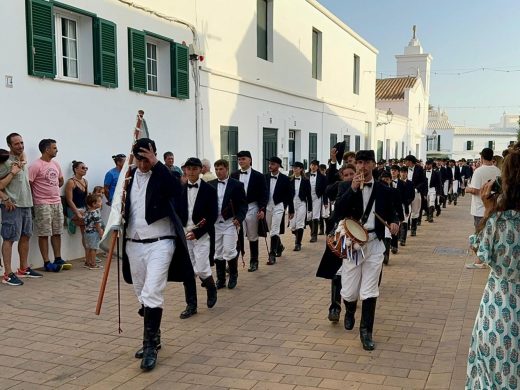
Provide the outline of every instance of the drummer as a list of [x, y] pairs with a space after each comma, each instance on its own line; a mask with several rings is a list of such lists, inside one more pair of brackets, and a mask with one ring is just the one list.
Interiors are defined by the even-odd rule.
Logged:
[[374, 180], [372, 173], [375, 167], [375, 155], [373, 150], [361, 150], [356, 153], [356, 174], [349, 189], [336, 200], [335, 212], [343, 218], [347, 217], [357, 220], [368, 231], [368, 240], [352, 259], [344, 259], [342, 265], [342, 285], [341, 294], [346, 308], [344, 325], [347, 330], [353, 329], [355, 322], [355, 315], [358, 299], [362, 300], [362, 313], [359, 327], [362, 346], [366, 350], [373, 350], [375, 346], [372, 336], [375, 317], [376, 302], [379, 295], [378, 283], [384, 257], [385, 247], [384, 243], [385, 233], [385, 227], [389, 228], [392, 234], [397, 234], [399, 230], [399, 220], [390, 188]]

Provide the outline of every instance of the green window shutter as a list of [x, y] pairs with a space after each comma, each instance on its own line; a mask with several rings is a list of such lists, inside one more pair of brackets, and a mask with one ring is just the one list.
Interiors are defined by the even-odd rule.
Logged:
[[26, 16], [27, 38], [28, 60], [28, 73], [33, 76], [54, 78], [56, 74], [54, 32], [53, 7], [52, 2], [41, 0], [26, 0]]
[[129, 75], [130, 86], [130, 90], [141, 92], [147, 92], [146, 71], [146, 52], [145, 33], [134, 29], [128, 28]]
[[188, 47], [184, 45], [172, 42], [170, 46], [171, 52], [171, 96], [181, 99], [189, 99], [189, 58]]
[[94, 18], [93, 22], [94, 62], [94, 83], [100, 85], [111, 88], [114, 88], [118, 86], [117, 58], [117, 36], [116, 31], [117, 29], [115, 23], [101, 18]]

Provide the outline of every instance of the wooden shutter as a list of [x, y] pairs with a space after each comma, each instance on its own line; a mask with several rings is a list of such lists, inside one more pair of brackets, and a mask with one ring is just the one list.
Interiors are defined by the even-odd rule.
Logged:
[[99, 18], [93, 18], [94, 70], [94, 83], [100, 85], [111, 88], [118, 87], [117, 55], [117, 41], [116, 26], [114, 22]]
[[128, 28], [128, 41], [129, 63], [129, 84], [130, 90], [141, 92], [146, 92], [147, 88], [146, 75], [146, 54], [145, 33], [134, 29]]
[[26, 16], [27, 38], [28, 62], [28, 73], [33, 76], [42, 77], [54, 78], [56, 74], [54, 32], [53, 7], [52, 2], [41, 0], [26, 0]]
[[181, 99], [189, 99], [189, 56], [188, 47], [184, 45], [172, 42], [170, 46], [171, 60], [171, 96]]

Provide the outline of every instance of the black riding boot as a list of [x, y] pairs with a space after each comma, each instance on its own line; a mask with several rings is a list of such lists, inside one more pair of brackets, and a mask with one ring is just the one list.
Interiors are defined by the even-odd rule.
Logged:
[[160, 328], [163, 308], [151, 308], [145, 307], [144, 312], [144, 321], [143, 344], [143, 356], [140, 368], [146, 371], [152, 370], [155, 366], [157, 361], [157, 346], [156, 342], [157, 338], [157, 334]]
[[384, 240], [385, 250], [384, 255], [383, 264], [387, 265], [389, 262], [390, 252], [390, 248], [391, 238], [386, 238], [385, 236]]
[[393, 254], [397, 254], [398, 252], [398, 246], [399, 236], [397, 233], [396, 235], [392, 235], [390, 245], [392, 255]]
[[298, 229], [294, 232], [295, 238], [295, 246], [293, 250], [294, 251], [300, 251], [301, 249], [301, 245], [303, 233], [303, 229]]
[[376, 304], [377, 298], [369, 298], [362, 301], [362, 313], [360, 325], [360, 338], [364, 349], [369, 351], [374, 350], [375, 346], [372, 337], [375, 314]]
[[278, 246], [279, 238], [278, 236], [271, 236], [271, 244], [269, 256], [268, 260], [267, 265], [274, 265], [276, 262], [276, 255]]
[[341, 307], [341, 290], [342, 286], [341, 281], [341, 275], [335, 275], [331, 280], [331, 303], [329, 307], [329, 312], [328, 317], [329, 321], [337, 323], [340, 319]]
[[354, 326], [355, 322], [355, 314], [357, 307], [357, 301], [351, 302], [349, 302], [345, 300], [343, 300], [344, 303], [346, 308], [344, 322], [344, 326], [346, 330], [352, 330]]
[[417, 226], [421, 226], [422, 219], [423, 215], [423, 210], [421, 205], [421, 210], [419, 212], [419, 218], [417, 220]]
[[312, 242], [317, 242], [318, 228], [319, 224], [319, 220], [317, 219], [313, 219], [311, 222], [311, 238], [309, 242], [314, 243]]
[[432, 223], [433, 221], [434, 223], [433, 217], [435, 209], [435, 207], [433, 206], [429, 206], [428, 211], [428, 222]]
[[235, 258], [228, 261], [229, 270], [229, 274], [228, 289], [233, 289], [236, 287], [238, 278], [238, 259], [239, 253]]
[[324, 222], [324, 218], [320, 218], [319, 221], [319, 231], [318, 235], [322, 235], [326, 234], [324, 232], [324, 227], [325, 223]]
[[[160, 335], [161, 337], [161, 332], [160, 328], [157, 332], [156, 338], [155, 342], [157, 350], [161, 349], [161, 342]], [[142, 347], [137, 351], [136, 351], [134, 356], [138, 359], [142, 359], [143, 357], [143, 349]], [[141, 307], [138, 311], [138, 314], [142, 317], [144, 317], [144, 305], [141, 305]]]
[[249, 241], [250, 251], [250, 267], [248, 268], [248, 272], [253, 272], [257, 270], [259, 261], [258, 259], [259, 257], [259, 244], [258, 240], [256, 241]]
[[412, 218], [411, 223], [411, 236], [416, 236], [417, 230], [418, 221], [417, 218]]
[[278, 238], [278, 244], [276, 252], [276, 257], [280, 257], [285, 249], [281, 241], [281, 237], [279, 235]]
[[217, 289], [220, 289], [226, 287], [226, 260], [217, 259], [215, 260], [216, 268], [217, 280], [216, 285]]
[[184, 319], [188, 318], [197, 313], [197, 296], [195, 278], [190, 278], [183, 282], [185, 294], [185, 297], [187, 305], [185, 310], [180, 314], [180, 319]]
[[408, 224], [407, 222], [403, 222], [400, 226], [399, 239], [401, 247], [402, 246], [406, 246], [406, 241], [408, 228]]
[[440, 216], [441, 214], [441, 207], [440, 203], [436, 203], [435, 207], [436, 213], [436, 217]]
[[205, 287], [207, 291], [207, 307], [210, 308], [214, 307], [217, 301], [217, 288], [215, 284], [215, 282], [212, 275], [205, 279], [201, 279], [203, 287]]
[[453, 204], [456, 205], [457, 205], [457, 201], [458, 195], [457, 193], [454, 193], [452, 197], [453, 200]]

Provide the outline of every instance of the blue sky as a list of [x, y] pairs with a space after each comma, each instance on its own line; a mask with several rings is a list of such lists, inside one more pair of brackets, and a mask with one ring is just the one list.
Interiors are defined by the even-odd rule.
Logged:
[[[390, 78], [396, 71], [395, 54], [402, 54], [411, 37], [413, 24], [417, 25], [417, 35], [425, 51], [433, 55], [431, 82], [430, 104], [444, 108], [454, 124], [484, 127], [497, 122], [504, 111], [511, 114], [520, 114], [520, 52], [518, 48], [520, 36], [520, 2], [516, 0], [440, 0], [436, 1], [412, 0], [317, 0], [379, 50], [377, 71]], [[492, 68], [500, 71], [478, 70], [482, 68]]]

